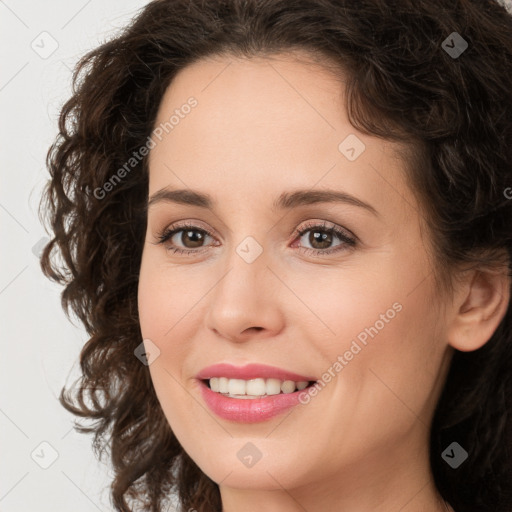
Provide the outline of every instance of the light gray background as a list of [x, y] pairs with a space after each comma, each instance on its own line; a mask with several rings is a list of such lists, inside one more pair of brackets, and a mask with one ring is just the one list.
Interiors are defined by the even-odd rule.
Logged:
[[[79, 351], [88, 337], [81, 325], [72, 326], [59, 305], [61, 288], [43, 277], [33, 249], [46, 234], [38, 219], [37, 210], [42, 189], [48, 178], [45, 162], [46, 152], [57, 134], [57, 116], [62, 105], [71, 94], [71, 71], [80, 57], [125, 26], [149, 2], [142, 0], [53, 0], [48, 2], [0, 0], [1, 63], [0, 68], [0, 226], [1, 234], [0, 295], [1, 335], [0, 376], [1, 389], [0, 400], [0, 512], [93, 512], [114, 510], [109, 501], [110, 467], [96, 461], [91, 444], [92, 436], [75, 432], [72, 428], [75, 417], [60, 405], [57, 398], [63, 385], [76, 380]], [[51, 462], [52, 450], [41, 442], [49, 443], [58, 454], [57, 460], [45, 470], [39, 465]]]
[[[48, 2], [0, 0], [0, 131], [0, 234], [1, 238], [0, 283], [1, 347], [0, 366], [0, 512], [93, 512], [114, 510], [109, 501], [110, 468], [96, 461], [91, 446], [92, 436], [77, 434], [72, 427], [75, 417], [63, 409], [57, 399], [63, 385], [76, 380], [79, 351], [87, 338], [82, 326], [69, 323], [60, 306], [60, 287], [51, 283], [41, 273], [38, 260], [34, 253], [46, 235], [36, 215], [41, 191], [48, 177], [45, 165], [46, 154], [57, 133], [57, 117], [61, 106], [71, 93], [71, 70], [80, 57], [126, 25], [148, 2], [144, 0], [52, 0]], [[59, 456], [46, 470], [40, 466], [51, 462], [52, 448]], [[508, 7], [512, 11], [512, 0], [502, 0]]]

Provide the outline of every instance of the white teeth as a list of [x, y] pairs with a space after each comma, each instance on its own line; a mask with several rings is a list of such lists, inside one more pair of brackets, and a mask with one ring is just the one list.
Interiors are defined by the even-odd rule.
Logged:
[[281, 391], [281, 382], [280, 380], [271, 378], [272, 379], [267, 379], [266, 383], [266, 387], [267, 395], [276, 395], [280, 393]]
[[246, 382], [245, 380], [237, 379], [229, 379], [228, 384], [228, 393], [232, 395], [245, 395], [246, 393]]
[[289, 380], [282, 381], [278, 379], [271, 378], [267, 379], [259, 378], [247, 380], [237, 379], [231, 379], [224, 377], [214, 377], [209, 379], [210, 387], [212, 391], [221, 393], [231, 397], [244, 399], [257, 398], [264, 396], [275, 395], [282, 393], [288, 394], [305, 388], [309, 385], [307, 381], [299, 381], [297, 382]]
[[295, 391], [296, 387], [295, 382], [293, 381], [288, 380], [283, 382], [282, 382], [280, 386], [280, 390], [284, 393], [291, 393]]
[[219, 392], [219, 378], [215, 377], [216, 378], [211, 378], [209, 381], [211, 390], [217, 392]]
[[217, 390], [221, 393], [228, 393], [228, 379], [224, 377], [220, 377], [219, 380], [219, 390]]
[[256, 379], [248, 380], [246, 386], [246, 395], [259, 396], [266, 394], [266, 384], [265, 379], [261, 378]]

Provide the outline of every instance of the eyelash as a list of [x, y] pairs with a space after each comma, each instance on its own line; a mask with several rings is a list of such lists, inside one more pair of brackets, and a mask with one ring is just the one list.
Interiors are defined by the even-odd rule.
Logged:
[[[302, 248], [308, 254], [314, 253], [321, 256], [339, 252], [355, 246], [357, 240], [335, 226], [328, 226], [326, 222], [320, 224], [312, 222], [304, 226], [301, 230], [297, 230], [294, 234], [295, 239], [300, 238], [309, 231], [319, 231], [336, 235], [343, 243], [333, 248], [321, 250], [321, 249]], [[195, 231], [209, 236], [213, 238], [213, 233], [205, 229], [189, 223], [180, 225], [172, 225], [157, 234], [158, 244], [164, 244], [176, 234], [182, 231]], [[176, 247], [171, 247], [166, 249], [174, 253], [186, 255], [193, 253], [197, 254], [201, 253], [204, 248], [194, 249], [183, 249]]]

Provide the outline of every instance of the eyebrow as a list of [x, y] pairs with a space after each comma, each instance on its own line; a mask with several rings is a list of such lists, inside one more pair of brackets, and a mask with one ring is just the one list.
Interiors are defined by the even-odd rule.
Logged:
[[[290, 192], [284, 192], [272, 203], [272, 211], [283, 210], [288, 210], [300, 206], [322, 203], [345, 203], [365, 209], [378, 217], [380, 216], [376, 209], [369, 204], [345, 192], [325, 189], [326, 190], [298, 190]], [[147, 205], [147, 209], [156, 204], [162, 202], [171, 202], [208, 209], [214, 209], [216, 203], [210, 195], [187, 189], [172, 190], [165, 187], [153, 194], [149, 199]]]

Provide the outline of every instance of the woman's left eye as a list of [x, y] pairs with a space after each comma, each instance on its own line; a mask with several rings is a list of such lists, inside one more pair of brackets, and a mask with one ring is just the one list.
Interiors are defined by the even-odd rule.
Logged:
[[[294, 233], [295, 240], [303, 238], [305, 234], [310, 233], [306, 241], [314, 247], [312, 248], [305, 247], [301, 250], [319, 255], [324, 255], [348, 249], [356, 244], [356, 238], [349, 233], [334, 225], [329, 225], [325, 222], [320, 224], [316, 223], [305, 226]], [[207, 230], [191, 224], [177, 226], [170, 226], [157, 235], [158, 240], [157, 244], [166, 244], [171, 241], [172, 245], [166, 245], [167, 250], [179, 254], [197, 254], [201, 253], [203, 248], [200, 244], [204, 242], [205, 237], [213, 237], [213, 234]], [[182, 237], [177, 237], [186, 248], [177, 247], [173, 239], [180, 232]], [[341, 243], [333, 247], [326, 247], [332, 244], [335, 238], [339, 239]]]
[[[335, 225], [329, 225], [325, 222], [319, 224], [315, 223], [305, 226], [295, 234], [300, 239], [309, 232], [307, 239], [308, 243], [314, 247], [312, 249], [306, 248], [302, 249], [310, 253], [321, 255], [326, 255], [348, 249], [356, 245], [356, 237], [343, 229]], [[331, 244], [336, 237], [342, 242], [334, 247], [325, 247]], [[320, 245], [320, 248], [315, 247], [315, 245]]]

